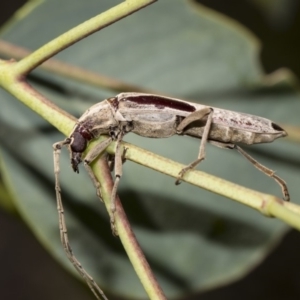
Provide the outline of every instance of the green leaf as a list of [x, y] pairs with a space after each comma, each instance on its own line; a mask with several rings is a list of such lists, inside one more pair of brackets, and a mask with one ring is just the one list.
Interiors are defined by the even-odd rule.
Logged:
[[[165, 94], [209, 105], [263, 116], [281, 124], [297, 125], [299, 118], [299, 96], [292, 87], [292, 78], [282, 72], [267, 79], [261, 69], [258, 57], [259, 43], [247, 30], [235, 22], [202, 6], [193, 6], [189, 1], [163, 0], [87, 38], [58, 55], [58, 59]], [[179, 297], [230, 282], [243, 276], [262, 260], [280, 239], [287, 228], [282, 222], [264, 217], [255, 211], [222, 197], [183, 183], [177, 188], [174, 184], [175, 180], [130, 162], [125, 163], [119, 193], [135, 232], [152, 268], [168, 298]], [[55, 199], [52, 150], [52, 144], [64, 138], [42, 119], [5, 92], [0, 90], [1, 103], [0, 118], [1, 122], [0, 141], [3, 164], [1, 169], [14, 197], [14, 204], [38, 238], [61, 263], [76, 274], [66, 257], [60, 243]], [[94, 188], [83, 169], [79, 176], [71, 171], [68, 155], [64, 149], [61, 166], [61, 182], [71, 245], [78, 259], [103, 289], [132, 299], [145, 297], [145, 293], [130, 264], [118, 240], [112, 236], [108, 218], [103, 206], [97, 199]], [[52, 0], [43, 3], [24, 19], [15, 24], [1, 38], [33, 50], [74, 26], [120, 2], [111, 0], [65, 1]], [[221, 150], [208, 144], [206, 161], [200, 164], [200, 169], [239, 184], [264, 192], [280, 196], [281, 191], [274, 181], [257, 170], [236, 152]], [[31, 78], [32, 85], [61, 107], [78, 116], [94, 103], [101, 101], [114, 93], [89, 87], [37, 69]], [[298, 169], [299, 163], [298, 146], [282, 139], [271, 144], [245, 147], [260, 162], [273, 169], [287, 181], [293, 202], [297, 200], [300, 192]], [[148, 139], [129, 134], [125, 140], [154, 152], [187, 164], [196, 158], [199, 146], [199, 140], [183, 137], [174, 137], [167, 139]]]

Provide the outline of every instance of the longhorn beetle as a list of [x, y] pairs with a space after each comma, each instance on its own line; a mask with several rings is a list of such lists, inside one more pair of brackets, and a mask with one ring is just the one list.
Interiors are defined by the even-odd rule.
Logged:
[[[78, 165], [83, 161], [85, 166], [97, 189], [97, 195], [101, 198], [100, 186], [89, 165], [112, 141], [116, 140], [115, 163], [115, 181], [111, 198], [111, 223], [114, 232], [115, 197], [122, 172], [122, 153], [120, 144], [125, 134], [132, 132], [144, 137], [157, 138], [165, 138], [175, 135], [186, 135], [201, 139], [199, 151], [197, 159], [181, 170], [176, 181], [176, 185], [180, 183], [186, 173], [197, 166], [205, 157], [205, 146], [207, 141], [220, 148], [235, 149], [254, 165], [258, 169], [276, 181], [281, 187], [284, 199], [289, 202], [289, 193], [285, 182], [270, 169], [259, 163], [237, 145], [237, 143], [251, 144], [272, 142], [278, 138], [287, 136], [286, 132], [277, 124], [267, 119], [261, 117], [203, 105], [182, 100], [158, 95], [137, 93], [122, 93], [114, 97], [105, 100], [90, 107], [78, 120], [70, 136], [63, 141], [54, 144], [54, 153], [55, 175], [57, 203], [59, 215], [60, 231], [62, 243], [69, 259], [88, 284], [98, 299], [98, 294], [106, 299], [104, 294], [94, 281], [82, 267], [73, 254], [68, 241], [66, 226], [63, 212], [58, 175], [59, 175], [59, 161], [60, 151], [63, 146], [68, 146], [73, 170], [79, 174]], [[108, 135], [107, 139], [96, 146], [83, 158], [83, 153], [86, 149], [89, 142], [102, 135]]]

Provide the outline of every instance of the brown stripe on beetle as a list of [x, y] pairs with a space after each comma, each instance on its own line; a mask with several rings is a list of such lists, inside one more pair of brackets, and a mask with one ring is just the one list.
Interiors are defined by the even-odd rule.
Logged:
[[156, 108], [161, 109], [168, 108], [175, 109], [188, 112], [193, 112], [197, 109], [195, 107], [186, 103], [167, 98], [161, 96], [151, 95], [139, 95], [135, 96], [127, 96], [123, 98], [120, 99], [120, 101], [127, 101], [142, 105], [154, 105]]

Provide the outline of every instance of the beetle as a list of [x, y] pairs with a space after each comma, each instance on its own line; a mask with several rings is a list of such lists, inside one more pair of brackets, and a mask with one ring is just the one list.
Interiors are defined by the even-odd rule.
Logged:
[[[237, 145], [241, 143], [250, 145], [252, 144], [272, 142], [278, 138], [287, 136], [286, 131], [278, 125], [270, 120], [257, 116], [203, 105], [165, 96], [139, 93], [122, 93], [114, 97], [109, 98], [90, 107], [79, 119], [69, 137], [63, 141], [55, 144], [54, 150], [68, 144], [72, 167], [75, 172], [79, 172], [78, 166], [82, 161], [82, 156], [87, 147], [89, 142], [103, 135], [109, 135], [108, 139], [101, 143], [85, 156], [84, 162], [87, 167], [113, 140], [117, 140], [115, 173], [116, 179], [114, 190], [115, 195], [119, 179], [121, 175], [121, 168], [119, 147], [124, 135], [130, 132], [149, 138], [165, 138], [175, 135], [186, 135], [201, 139], [198, 158], [180, 172], [176, 184], [180, 182], [186, 172], [192, 169], [205, 158], [205, 145], [207, 141], [221, 148], [236, 149], [260, 170], [277, 181], [282, 189], [285, 201], [289, 201], [289, 194], [285, 182], [272, 171], [259, 163]], [[115, 209], [113, 204], [112, 211]]]
[[[221, 148], [235, 149], [254, 165], [258, 169], [275, 180], [281, 187], [285, 200], [289, 202], [289, 193], [285, 182], [271, 170], [258, 162], [243, 150], [238, 144], [248, 144], [269, 143], [278, 138], [287, 136], [286, 131], [278, 125], [270, 120], [258, 116], [207, 106], [178, 99], [159, 95], [138, 93], [121, 93], [114, 97], [109, 98], [90, 107], [78, 120], [70, 135], [63, 141], [54, 144], [54, 162], [57, 203], [59, 215], [60, 231], [62, 243], [69, 259], [80, 274], [86, 281], [96, 296], [100, 295], [106, 299], [102, 291], [87, 272], [83, 268], [74, 255], [69, 244], [60, 191], [59, 178], [59, 159], [61, 148], [67, 146], [70, 153], [71, 166], [75, 172], [79, 173], [78, 165], [83, 161], [85, 166], [97, 189], [97, 195], [101, 198], [100, 186], [89, 165], [102, 152], [107, 148], [112, 141], [116, 141], [116, 147], [114, 163], [115, 167], [115, 181], [111, 197], [111, 221], [113, 232], [117, 235], [114, 225], [115, 199], [120, 178], [122, 174], [122, 153], [120, 145], [124, 135], [130, 132], [149, 138], [165, 138], [175, 135], [185, 135], [201, 139], [198, 155], [197, 159], [181, 170], [176, 181], [176, 185], [180, 183], [186, 173], [197, 166], [205, 157], [205, 144], [209, 142]], [[91, 141], [103, 135], [108, 135], [107, 139], [98, 144], [83, 157], [84, 152]]]

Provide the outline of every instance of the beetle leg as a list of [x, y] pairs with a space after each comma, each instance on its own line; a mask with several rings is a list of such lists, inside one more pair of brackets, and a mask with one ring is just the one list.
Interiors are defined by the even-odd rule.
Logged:
[[287, 186], [285, 181], [275, 174], [275, 171], [272, 170], [263, 165], [256, 160], [247, 153], [241, 148], [239, 146], [235, 145], [235, 149], [241, 154], [249, 161], [253, 164], [255, 168], [256, 168], [268, 176], [272, 178], [278, 183], [282, 190], [283, 198], [285, 201], [289, 201], [290, 199], [290, 197]]
[[61, 197], [61, 190], [59, 182], [59, 177], [60, 169], [59, 164], [61, 148], [66, 145], [70, 144], [71, 140], [68, 138], [61, 142], [55, 143], [53, 146], [54, 163], [55, 183], [56, 196], [57, 204], [57, 208], [59, 220], [59, 226], [61, 242], [63, 246], [65, 252], [69, 260], [73, 265], [80, 275], [86, 282], [98, 300], [103, 299], [107, 300], [107, 298], [103, 292], [91, 276], [87, 273], [78, 260], [75, 256], [69, 242], [67, 227], [65, 218], [64, 214], [64, 210]]
[[187, 117], [180, 123], [176, 129], [177, 131], [183, 133], [184, 135], [184, 129], [190, 124], [207, 116], [207, 120], [204, 129], [200, 144], [198, 156], [197, 160], [196, 160], [188, 165], [188, 166], [184, 168], [179, 172], [178, 177], [175, 183], [176, 185], [180, 184], [181, 181], [185, 174], [185, 173], [194, 168], [205, 158], [205, 148], [212, 122], [213, 110], [212, 108], [208, 107], [201, 110], [196, 111], [191, 114]]
[[282, 190], [283, 198], [285, 201], [289, 201], [290, 197], [288, 189], [286, 183], [283, 179], [276, 175], [274, 171], [268, 168], [260, 163], [247, 153], [240, 147], [234, 144], [218, 142], [214, 141], [208, 141], [212, 144], [220, 148], [227, 149], [235, 149], [242, 155], [250, 162], [254, 165], [255, 169], [256, 168], [268, 176], [272, 178], [278, 183]]
[[124, 160], [124, 156], [126, 151], [127, 150], [123, 148], [121, 144], [124, 134], [124, 133], [125, 132], [121, 131], [118, 136], [116, 143], [114, 166], [115, 180], [111, 195], [111, 208], [110, 206], [111, 214], [110, 221], [113, 234], [116, 236], [118, 235], [117, 230], [115, 226], [115, 220], [114, 216], [116, 209], [116, 203], [115, 205], [117, 193], [119, 183], [122, 176], [122, 165]]
[[102, 198], [100, 187], [100, 184], [94, 174], [90, 166], [91, 163], [96, 159], [98, 155], [106, 149], [112, 141], [112, 138], [107, 138], [107, 139], [97, 145], [89, 152], [87, 154], [84, 159], [84, 166], [88, 173], [96, 189], [97, 196], [98, 196], [101, 201], [103, 201]]

